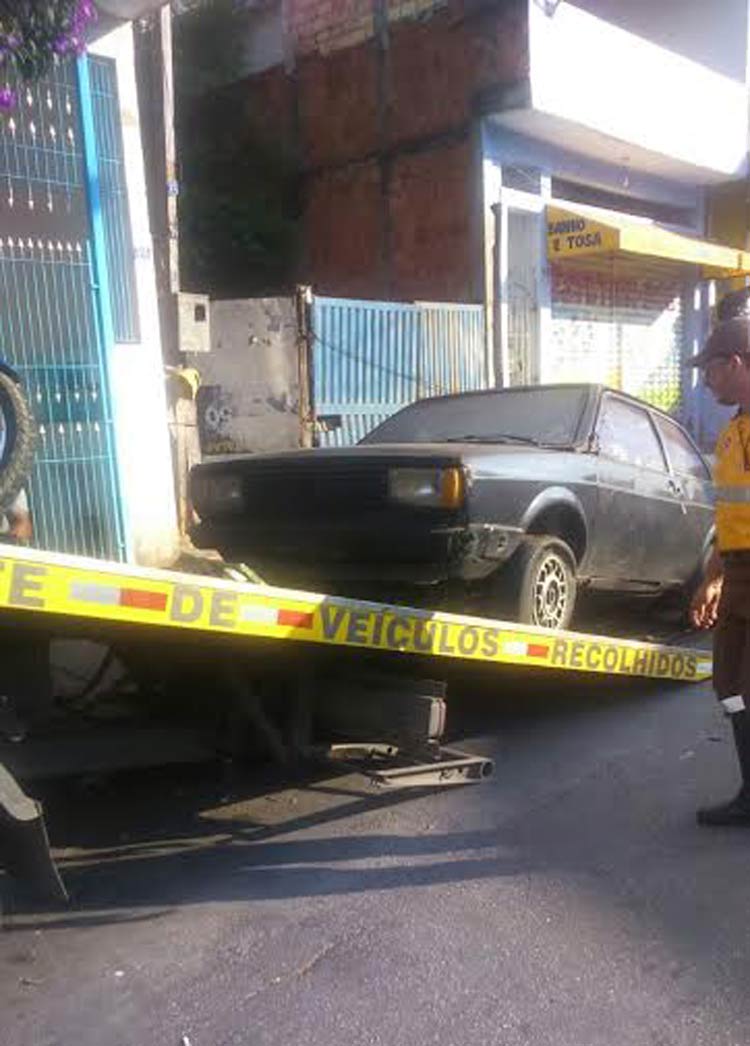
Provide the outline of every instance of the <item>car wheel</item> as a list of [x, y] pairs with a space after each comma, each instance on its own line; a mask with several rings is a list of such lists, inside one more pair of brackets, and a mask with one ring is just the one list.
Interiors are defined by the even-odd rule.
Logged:
[[570, 625], [574, 612], [577, 594], [577, 583], [575, 571], [575, 557], [569, 546], [561, 539], [549, 536], [527, 538], [503, 571], [497, 577], [495, 584], [501, 602], [515, 620], [542, 628], [565, 629]]

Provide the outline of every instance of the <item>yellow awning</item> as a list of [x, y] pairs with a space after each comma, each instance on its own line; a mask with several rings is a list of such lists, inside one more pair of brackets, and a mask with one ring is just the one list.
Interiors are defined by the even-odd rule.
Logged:
[[682, 235], [647, 222], [641, 223], [608, 212], [605, 220], [595, 212], [583, 208], [574, 210], [551, 206], [547, 210], [547, 250], [550, 261], [618, 253], [700, 266], [706, 278], [726, 278], [733, 275], [750, 274], [750, 253], [737, 249]]

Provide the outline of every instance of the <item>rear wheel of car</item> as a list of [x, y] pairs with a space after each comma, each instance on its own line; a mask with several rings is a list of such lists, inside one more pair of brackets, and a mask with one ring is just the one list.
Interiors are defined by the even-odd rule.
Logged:
[[507, 612], [512, 619], [539, 627], [554, 629], [564, 629], [570, 626], [576, 604], [577, 588], [574, 553], [564, 540], [551, 536], [539, 536], [526, 538], [506, 567], [496, 576], [493, 587], [498, 597], [498, 609]]

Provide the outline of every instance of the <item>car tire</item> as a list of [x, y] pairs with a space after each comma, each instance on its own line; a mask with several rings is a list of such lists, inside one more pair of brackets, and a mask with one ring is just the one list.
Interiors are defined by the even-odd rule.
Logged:
[[497, 596], [496, 605], [514, 620], [539, 627], [554, 629], [568, 629], [573, 617], [578, 589], [574, 554], [568, 544], [560, 538], [544, 535], [526, 538], [505, 568], [495, 576], [493, 588]]
[[7, 508], [12, 502], [26, 481], [32, 466], [36, 441], [36, 426], [28, 403], [16, 382], [0, 370], [0, 509]]

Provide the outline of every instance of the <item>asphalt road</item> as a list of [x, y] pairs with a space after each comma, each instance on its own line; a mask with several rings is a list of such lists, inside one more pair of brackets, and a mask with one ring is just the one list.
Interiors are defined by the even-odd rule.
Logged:
[[504, 686], [466, 679], [453, 698], [469, 709], [455, 720], [474, 732], [464, 746], [495, 755], [497, 776], [481, 786], [428, 794], [376, 798], [357, 778], [321, 778], [298, 788], [262, 780], [228, 783], [209, 770], [120, 777], [102, 792], [57, 794], [50, 806], [51, 829], [75, 900], [68, 912], [39, 912], [11, 894], [0, 934], [0, 1041], [6, 1046], [181, 1046], [226, 1046], [487, 1044], [549, 1046], [746, 1046], [750, 1024], [750, 933], [750, 832], [700, 829], [693, 823], [696, 804], [729, 794], [736, 782], [727, 730], [706, 687], [589, 686], [552, 677], [527, 695], [522, 678]]

